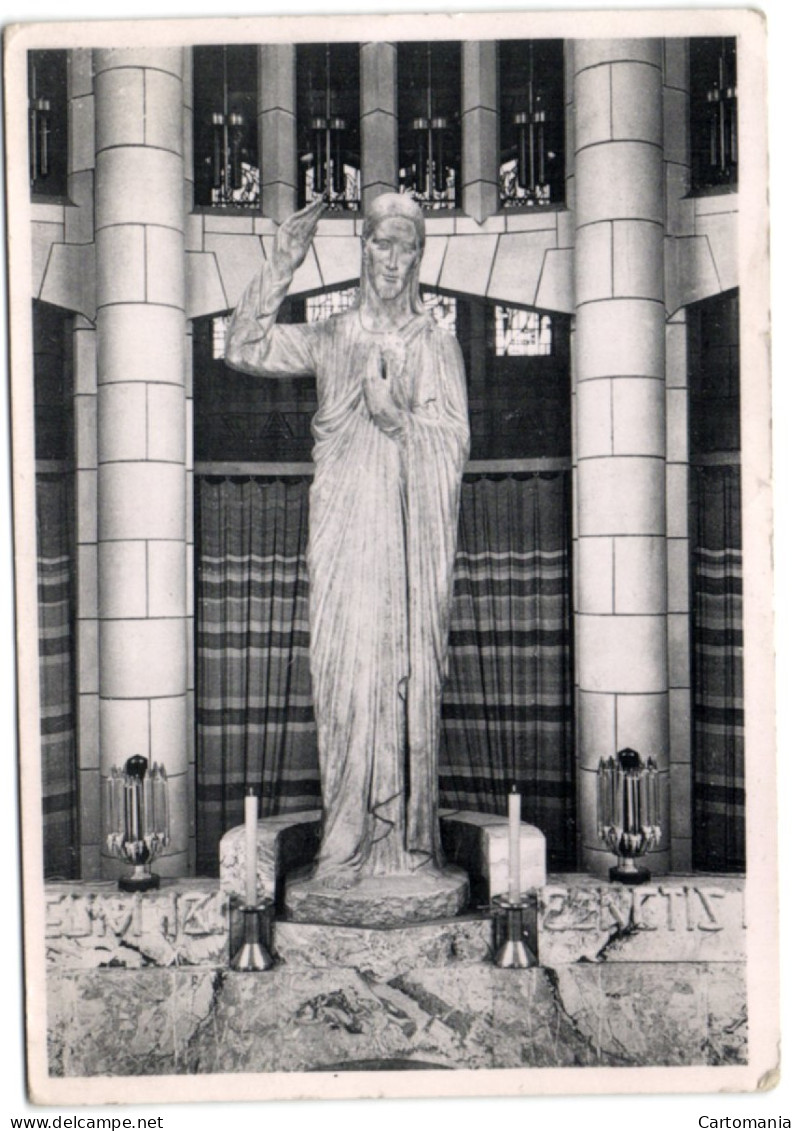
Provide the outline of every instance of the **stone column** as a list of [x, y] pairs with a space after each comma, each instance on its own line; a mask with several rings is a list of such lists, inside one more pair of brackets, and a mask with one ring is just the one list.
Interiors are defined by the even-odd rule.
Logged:
[[[629, 745], [668, 770], [668, 704], [665, 469], [666, 463], [665, 341], [663, 287], [664, 216], [661, 40], [577, 40], [574, 46], [576, 241], [576, 439], [578, 758], [580, 821], [583, 864], [594, 871], [604, 871], [611, 859], [598, 842], [596, 827], [596, 769], [599, 759]], [[653, 872], [665, 871], [668, 858], [668, 772], [664, 772], [665, 836], [661, 850], [648, 858]]]
[[[195, 806], [196, 765], [195, 756], [194, 631], [194, 454], [193, 431], [194, 418], [193, 399], [193, 321], [187, 318], [185, 325], [184, 354], [185, 386], [186, 468], [186, 609], [187, 685], [186, 708], [188, 871], [193, 875], [196, 869]], [[185, 248], [190, 251], [199, 234], [202, 241], [202, 217], [193, 217], [194, 204], [193, 53], [191, 46], [183, 49], [184, 183], [185, 233]], [[193, 222], [200, 221], [191, 233], [189, 228]]]
[[397, 53], [395, 43], [364, 43], [360, 47], [360, 101], [362, 170], [361, 183], [362, 204], [363, 210], [377, 195], [398, 190], [398, 134], [397, 111]]
[[465, 213], [481, 224], [498, 210], [499, 139], [498, 134], [498, 87], [496, 45], [494, 41], [464, 42], [462, 48], [462, 207]]
[[101, 803], [98, 724], [99, 712], [98, 677], [98, 600], [97, 585], [98, 563], [97, 524], [97, 437], [96, 333], [94, 326], [83, 316], [77, 314], [73, 320], [72, 348], [73, 362], [73, 396], [76, 530], [75, 583], [77, 598], [76, 668], [78, 769], [79, 773], [81, 879], [96, 879], [100, 873]]
[[[683, 306], [676, 310], [667, 309], [666, 342], [666, 465], [669, 712], [671, 801], [671, 867], [674, 872], [692, 871], [692, 777], [691, 754], [690, 627], [688, 495], [688, 369], [686, 311]], [[664, 40], [664, 160], [666, 191], [666, 235], [680, 238], [694, 234], [693, 201], [686, 198], [690, 188], [689, 96], [689, 40], [674, 38]]]
[[295, 48], [292, 44], [272, 44], [259, 47], [259, 88], [258, 101], [262, 213], [279, 223], [297, 209], [297, 170]]
[[[98, 730], [99, 701], [98, 690], [97, 511], [97, 430], [96, 332], [93, 323], [83, 315], [75, 315], [72, 325], [72, 348], [76, 537], [75, 576], [77, 630], [76, 641], [77, 745], [80, 810], [80, 874], [83, 879], [95, 879], [100, 872], [101, 805]], [[94, 107], [92, 51], [79, 48], [69, 54], [68, 85], [69, 164], [68, 169], [68, 194], [73, 206], [65, 209], [65, 239], [68, 244], [90, 245], [94, 238]]]
[[[96, 103], [96, 207], [98, 379], [98, 535], [100, 762], [102, 776], [136, 753], [165, 766], [170, 780], [171, 845], [157, 867], [163, 875], [181, 875], [187, 871], [186, 445], [182, 50], [170, 48], [97, 50], [94, 54]], [[103, 856], [104, 872], [114, 875], [120, 868], [111, 857]]]

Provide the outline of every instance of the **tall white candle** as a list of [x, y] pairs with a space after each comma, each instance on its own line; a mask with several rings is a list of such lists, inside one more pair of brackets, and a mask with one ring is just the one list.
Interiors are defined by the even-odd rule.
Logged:
[[250, 788], [245, 800], [245, 898], [247, 906], [255, 906], [257, 902], [257, 827], [259, 799]]
[[521, 811], [520, 806], [521, 798], [514, 784], [508, 798], [508, 827], [509, 831], [508, 854], [509, 898], [511, 902], [520, 902], [520, 817]]

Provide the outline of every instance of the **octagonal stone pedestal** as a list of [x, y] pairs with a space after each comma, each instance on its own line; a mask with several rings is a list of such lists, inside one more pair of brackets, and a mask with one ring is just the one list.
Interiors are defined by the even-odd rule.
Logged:
[[295, 922], [339, 924], [382, 928], [449, 918], [457, 915], [467, 904], [469, 893], [468, 876], [461, 870], [450, 866], [438, 872], [422, 872], [406, 875], [365, 877], [349, 888], [338, 889], [325, 879], [311, 879], [309, 870], [288, 879], [285, 894], [285, 912], [288, 919]]

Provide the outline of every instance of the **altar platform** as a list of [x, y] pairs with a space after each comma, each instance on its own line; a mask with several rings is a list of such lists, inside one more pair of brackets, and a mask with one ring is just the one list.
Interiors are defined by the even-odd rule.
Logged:
[[586, 875], [555, 875], [531, 893], [530, 938], [540, 965], [528, 970], [503, 970], [493, 965], [492, 922], [486, 910], [474, 908], [454, 919], [382, 929], [277, 921], [273, 938], [276, 966], [265, 973], [239, 973], [229, 969], [231, 895], [215, 880], [164, 881], [160, 891], [132, 895], [119, 892], [113, 882], [46, 885], [46, 915], [50, 1073], [57, 1076], [154, 1075], [205, 1073], [599, 1066], [742, 1065], [748, 1057], [742, 879], [673, 875], [636, 889], [612, 885]]

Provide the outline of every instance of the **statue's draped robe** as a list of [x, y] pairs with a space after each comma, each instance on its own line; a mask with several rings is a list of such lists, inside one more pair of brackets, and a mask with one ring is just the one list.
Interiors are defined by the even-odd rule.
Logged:
[[[389, 335], [365, 330], [358, 308], [321, 322], [299, 325], [275, 324], [275, 315], [290, 279], [272, 278], [269, 267], [246, 289], [229, 330], [228, 352], [233, 364], [244, 371], [268, 376], [315, 375], [319, 406], [313, 421], [315, 475], [311, 490], [308, 559], [310, 586], [310, 658], [324, 809], [323, 839], [314, 874], [336, 886], [348, 886], [362, 876], [400, 874], [443, 863], [439, 839], [437, 763], [441, 689], [444, 676], [461, 478], [468, 452], [468, 420], [463, 363], [458, 344], [426, 314], [415, 315], [404, 328]], [[390, 436], [370, 417], [362, 382], [368, 374], [386, 379], [404, 420], [399, 432]]]

